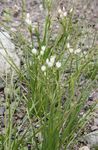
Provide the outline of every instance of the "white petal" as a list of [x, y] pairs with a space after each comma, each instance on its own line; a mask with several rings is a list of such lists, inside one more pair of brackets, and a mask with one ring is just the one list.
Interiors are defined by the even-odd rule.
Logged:
[[70, 48], [70, 44], [68, 42], [66, 45], [68, 49]]
[[41, 49], [43, 51], [45, 51], [46, 47], [47, 46], [42, 46]]
[[63, 15], [65, 18], [67, 16], [67, 12], [64, 12]]
[[72, 53], [75, 51], [71, 48], [69, 48], [69, 52]]
[[85, 51], [82, 53], [85, 55], [88, 53]]
[[44, 71], [46, 70], [46, 66], [44, 64], [42, 67], [41, 65], [41, 70]]
[[42, 49], [40, 52], [41, 55], [44, 55], [44, 51]]
[[32, 51], [33, 54], [37, 54], [37, 49], [33, 48]]
[[48, 64], [49, 63], [49, 59], [47, 58], [46, 60], [46, 64]]
[[70, 10], [70, 14], [73, 10], [73, 9], [72, 7]]
[[53, 65], [53, 63], [51, 62], [49, 62], [47, 63], [48, 67], [52, 67]]
[[60, 15], [62, 12], [62, 11], [59, 7], [58, 12]]
[[31, 21], [30, 15], [31, 14], [27, 13], [25, 21], [28, 25], [31, 25], [32, 23], [32, 19]]
[[51, 56], [50, 61], [52, 63], [54, 63], [56, 58], [55, 54], [54, 56]]
[[59, 62], [56, 62], [56, 67], [59, 68], [61, 67], [61, 62], [57, 61]]
[[81, 52], [81, 49], [79, 48], [75, 50], [74, 53], [76, 54]]

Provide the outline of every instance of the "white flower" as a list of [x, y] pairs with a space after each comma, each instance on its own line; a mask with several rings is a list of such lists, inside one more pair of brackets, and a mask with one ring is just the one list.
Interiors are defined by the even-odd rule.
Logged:
[[46, 66], [44, 65], [43, 66], [42, 64], [41, 69], [43, 72], [46, 70]]
[[40, 54], [43, 55], [45, 51], [46, 47], [44, 45], [43, 47], [42, 45]]
[[86, 59], [87, 56], [87, 52], [85, 51], [83, 51], [80, 56], [83, 57], [85, 56]]
[[33, 48], [32, 51], [32, 53], [36, 55], [37, 53], [37, 49]]
[[42, 49], [40, 52], [41, 55], [44, 55], [44, 51]]
[[83, 51], [83, 54], [86, 55], [88, 53], [85, 51]]
[[73, 9], [72, 7], [70, 10], [70, 14], [73, 10]]
[[67, 16], [67, 12], [64, 12], [63, 15], [65, 18]]
[[65, 11], [65, 7], [63, 5], [63, 11]]
[[63, 18], [63, 14], [60, 14], [60, 18]]
[[75, 50], [74, 53], [76, 54], [81, 52], [81, 49], [79, 48]]
[[49, 59], [47, 58], [46, 60], [46, 64], [48, 64], [49, 63]]
[[46, 46], [43, 45], [41, 48], [42, 51], [45, 51], [46, 47]]
[[69, 48], [69, 52], [72, 53], [75, 51], [71, 48]]
[[68, 49], [70, 48], [70, 44], [68, 42], [66, 45]]
[[52, 63], [54, 63], [56, 58], [55, 54], [54, 56], [51, 56], [50, 61]]
[[43, 55], [44, 55], [44, 54], [46, 47], [47, 46], [42, 46], [41, 49], [40, 54]]
[[48, 67], [52, 67], [53, 65], [53, 63], [49, 61], [48, 64], [47, 62]]
[[46, 64], [49, 66], [47, 67], [52, 67], [55, 61], [56, 56], [51, 56], [50, 61], [47, 57], [46, 62]]
[[43, 5], [41, 4], [40, 3], [39, 7], [42, 12], [43, 10]]
[[62, 12], [62, 11], [59, 7], [58, 12], [60, 15]]
[[59, 68], [61, 67], [61, 62], [57, 61], [59, 62], [56, 62], [56, 67]]
[[64, 6], [63, 9], [64, 10], [58, 9], [58, 12], [60, 16], [60, 18], [63, 18], [67, 16], [67, 11], [66, 13]]
[[31, 14], [27, 13], [25, 21], [28, 25], [31, 25], [32, 23], [32, 19], [31, 21], [30, 15]]

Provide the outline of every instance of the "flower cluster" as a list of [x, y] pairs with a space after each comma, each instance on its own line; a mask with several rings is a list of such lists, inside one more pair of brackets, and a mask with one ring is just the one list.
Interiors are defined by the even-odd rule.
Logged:
[[52, 67], [54, 64], [56, 58], [55, 54], [54, 56], [51, 56], [49, 60], [47, 57], [46, 61], [46, 65], [47, 63], [48, 67]]
[[[50, 68], [54, 66], [55, 63], [56, 68], [60, 68], [61, 66], [61, 62], [59, 61], [55, 62], [56, 58], [56, 56], [54, 55], [52, 55], [49, 60], [49, 58], [46, 59], [46, 65]], [[46, 66], [44, 64], [41, 68], [42, 71], [45, 71], [46, 70]]]
[[41, 48], [40, 55], [44, 55], [44, 54], [46, 47], [47, 46], [42, 46]]
[[65, 11], [65, 7], [63, 7], [62, 11], [60, 7], [58, 10], [58, 13], [61, 19], [62, 18], [63, 18], [67, 16], [67, 12]]
[[[61, 66], [61, 62], [59, 61], [56, 62], [56, 55], [51, 55], [50, 58], [47, 58], [45, 64], [41, 66], [41, 71], [45, 72], [47, 67], [51, 68], [51, 66], [52, 68], [55, 64], [56, 68], [60, 68]], [[41, 48], [41, 51], [39, 53], [38, 58], [39, 60], [40, 56], [44, 55], [46, 48], [47, 47], [43, 45]], [[38, 54], [38, 50], [35, 48], [32, 49], [32, 54], [37, 55]]]
[[80, 50], [82, 49], [78, 48], [75, 50], [71, 47], [69, 43], [66, 44], [66, 45], [69, 52], [74, 54], [78, 54], [82, 51]]
[[[40, 55], [44, 55], [44, 54], [46, 47], [47, 46], [42, 46], [41, 48]], [[38, 50], [35, 48], [33, 48], [32, 51], [33, 54], [36, 55], [38, 54]]]

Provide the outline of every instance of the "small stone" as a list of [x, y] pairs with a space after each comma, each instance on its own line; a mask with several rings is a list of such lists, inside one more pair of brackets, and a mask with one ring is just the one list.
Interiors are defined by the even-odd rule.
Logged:
[[13, 8], [14, 13], [13, 11], [14, 15], [13, 13], [14, 17], [17, 17], [19, 14], [20, 10], [19, 6], [15, 4]]
[[98, 146], [98, 131], [94, 131], [84, 136], [84, 140], [91, 146], [89, 147], [93, 147]]
[[95, 126], [91, 126], [91, 131], [93, 131], [98, 130], [98, 126], [94, 125]]
[[78, 149], [80, 150], [90, 150], [88, 146], [84, 146], [80, 148]]
[[31, 150], [31, 144], [28, 143], [28, 150]]
[[17, 115], [18, 119], [23, 119], [24, 115], [23, 113], [18, 113]]
[[98, 125], [98, 118], [94, 118], [94, 123], [97, 127]]
[[98, 89], [96, 89], [90, 96], [93, 101], [94, 101], [98, 100]]
[[[19, 69], [20, 67], [20, 60], [18, 56], [15, 51], [15, 45], [12, 43], [10, 35], [6, 32], [4, 31], [0, 31], [0, 77], [1, 77], [6, 74], [10, 73], [10, 72], [12, 68], [10, 64], [10, 63], [14, 63]], [[15, 68], [14, 71], [15, 73]]]
[[3, 116], [1, 119], [0, 117], [0, 122], [1, 128], [5, 128], [4, 120]]
[[0, 116], [3, 116], [5, 111], [5, 109], [2, 105], [2, 107], [0, 107]]

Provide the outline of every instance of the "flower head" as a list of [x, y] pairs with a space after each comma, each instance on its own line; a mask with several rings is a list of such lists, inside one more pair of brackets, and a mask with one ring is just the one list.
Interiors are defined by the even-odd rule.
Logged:
[[71, 8], [70, 11], [71, 14], [73, 12], [73, 8]]
[[44, 55], [44, 51], [41, 50], [40, 53], [42, 55]]
[[70, 44], [68, 42], [66, 45], [68, 49], [70, 48]]
[[37, 53], [37, 49], [33, 48], [32, 51], [32, 53], [36, 55]]
[[52, 67], [54, 64], [56, 57], [54, 54], [53, 56], [51, 56], [49, 60], [47, 57], [46, 61], [46, 65], [47, 63], [48, 67]]
[[60, 15], [62, 12], [62, 11], [59, 7], [58, 12]]
[[46, 47], [47, 46], [42, 46], [41, 49], [40, 54], [43, 55], [44, 55], [44, 54]]
[[67, 16], [67, 12], [64, 12], [63, 15], [65, 18]]
[[55, 55], [50, 57], [50, 62], [53, 63], [55, 62], [56, 56]]
[[46, 70], [46, 66], [44, 65], [43, 66], [42, 64], [41, 69], [43, 72]]
[[28, 25], [31, 25], [32, 23], [32, 19], [31, 21], [30, 15], [31, 14], [27, 13], [25, 21]]
[[50, 62], [47, 62], [48, 67], [53, 67], [53, 63], [49, 61]]
[[49, 63], [49, 59], [47, 58], [46, 60], [46, 64], [48, 64]]
[[73, 48], [69, 48], [69, 52], [72, 53], [74, 52]]
[[64, 6], [63, 9], [64, 10], [58, 9], [58, 12], [60, 16], [60, 18], [63, 18], [67, 16], [67, 11], [66, 13]]
[[59, 62], [56, 62], [56, 67], [59, 68], [61, 67], [61, 62], [57, 61]]
[[42, 51], [45, 51], [46, 47], [46, 46], [43, 45], [41, 48]]
[[82, 53], [85, 55], [88, 53], [85, 51]]
[[77, 54], [81, 52], [81, 49], [79, 48], [75, 50], [74, 53]]

